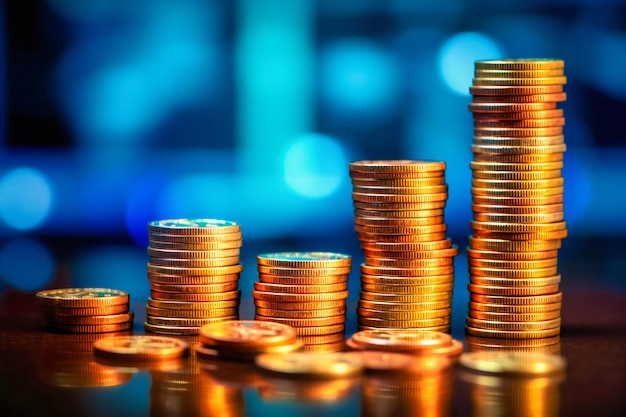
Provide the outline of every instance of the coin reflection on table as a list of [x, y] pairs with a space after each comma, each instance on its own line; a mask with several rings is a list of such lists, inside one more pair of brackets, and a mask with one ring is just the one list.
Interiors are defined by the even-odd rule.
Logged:
[[[424, 355], [426, 356], [412, 356], [413, 360], [411, 367], [374, 370], [374, 366], [369, 368], [363, 379], [362, 402], [362, 416], [366, 417], [373, 416], [409, 415], [422, 416], [452, 416], [452, 408], [454, 364], [449, 358], [442, 356]], [[406, 354], [396, 354], [385, 352], [377, 352], [381, 355], [395, 355], [406, 356]], [[371, 354], [376, 352], [367, 352]]]
[[307, 379], [299, 377], [291, 377], [287, 376], [283, 377], [271, 377], [265, 376], [258, 388], [259, 397], [269, 401], [292, 402], [333, 402], [342, 400], [348, 398], [353, 389], [359, 386], [360, 379], [357, 377], [344, 377], [337, 379]]
[[131, 375], [101, 364], [96, 361], [92, 349], [92, 345], [95, 340], [105, 337], [127, 335], [133, 332], [125, 332], [100, 334], [96, 333], [78, 334], [45, 333], [40, 353], [40, 360], [38, 366], [39, 379], [44, 383], [60, 387], [70, 388], [109, 387], [121, 385], [130, 381]]
[[475, 352], [464, 354], [460, 360], [460, 378], [469, 385], [471, 406], [471, 416], [482, 417], [499, 416], [550, 417], [559, 415], [560, 405], [560, 384], [565, 378], [565, 362], [563, 358], [557, 355], [526, 352]]

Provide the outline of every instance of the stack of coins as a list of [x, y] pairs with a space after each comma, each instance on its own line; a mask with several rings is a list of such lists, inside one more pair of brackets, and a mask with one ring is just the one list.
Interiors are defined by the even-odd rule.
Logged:
[[231, 221], [210, 219], [177, 219], [149, 222], [148, 275], [151, 290], [147, 306], [147, 320], [145, 324], [146, 331], [170, 335], [197, 335], [202, 325], [226, 320], [237, 319], [241, 293], [238, 289], [238, 280], [243, 267], [239, 262], [239, 253], [242, 242], [242, 237], [239, 224]]
[[39, 291], [36, 296], [47, 327], [52, 330], [69, 333], [93, 333], [116, 332], [132, 329], [134, 314], [129, 311], [129, 294], [121, 290], [102, 288], [63, 288]]
[[447, 237], [447, 227], [443, 215], [449, 191], [445, 182], [445, 162], [437, 162], [406, 160], [384, 161], [359, 161], [350, 163], [350, 175], [352, 179], [355, 214], [355, 228], [364, 251], [365, 261], [361, 268], [361, 290], [357, 313], [359, 329], [390, 328], [407, 328], [448, 331], [450, 324], [451, 300], [454, 283], [454, 256], [458, 255], [458, 250]]
[[[563, 208], [563, 154], [566, 149], [563, 133], [564, 117], [557, 104], [567, 99], [562, 87], [566, 81], [563, 61], [556, 59], [507, 59], [503, 60], [476, 61], [475, 76], [471, 90], [473, 101], [469, 106], [474, 115], [474, 134], [472, 170], [472, 234], [468, 251], [470, 279], [470, 305], [466, 329], [469, 335], [493, 339], [487, 344], [498, 345], [497, 339], [528, 339], [547, 338], [557, 344], [560, 331], [560, 276], [557, 272], [557, 251], [567, 234]], [[521, 345], [530, 346], [535, 342], [527, 341]]]
[[276, 322], [292, 326], [296, 329], [299, 338], [305, 345], [304, 350], [308, 352], [332, 352], [344, 350], [346, 302], [348, 294], [348, 278], [351, 268], [351, 256], [342, 254], [326, 252], [283, 252], [257, 255], [259, 282], [254, 283], [253, 297], [256, 308], [255, 320]]
[[249, 320], [235, 320], [216, 323], [203, 326], [200, 331], [200, 344], [195, 349], [198, 357], [211, 359], [216, 358], [221, 358], [244, 361], [254, 360], [257, 355], [265, 353], [278, 353], [283, 354], [301, 350], [304, 345], [297, 337], [296, 329], [288, 325], [278, 323]]

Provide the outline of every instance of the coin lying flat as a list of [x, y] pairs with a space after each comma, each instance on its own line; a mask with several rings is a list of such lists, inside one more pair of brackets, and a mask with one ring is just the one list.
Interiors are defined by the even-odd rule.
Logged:
[[93, 348], [95, 354], [114, 357], [138, 360], [162, 360], [175, 358], [184, 356], [188, 352], [189, 345], [182, 340], [170, 337], [142, 335], [133, 335], [129, 336], [120, 336], [103, 338], [94, 342]]
[[459, 364], [468, 369], [488, 373], [526, 375], [544, 375], [565, 370], [566, 364], [565, 359], [560, 356], [554, 355], [514, 352], [508, 352], [504, 353], [496, 352], [477, 352], [463, 354], [459, 360]]
[[129, 293], [122, 291], [113, 289], [99, 288], [62, 288], [39, 291], [36, 296], [40, 305], [47, 306], [70, 308], [77, 308], [100, 307], [124, 304], [129, 303]]
[[333, 378], [346, 377], [361, 374], [364, 369], [363, 362], [359, 359], [347, 354], [337, 353], [330, 353], [322, 355], [315, 355], [304, 353], [290, 353], [288, 354], [262, 354], [255, 359], [255, 363], [264, 370], [287, 375], [304, 375], [312, 377], [327, 378]]
[[229, 321], [203, 326], [200, 332], [200, 340], [204, 343], [214, 346], [225, 347], [251, 347], [280, 345], [290, 343], [296, 340], [296, 332], [294, 328], [285, 324], [262, 321], [239, 320], [235, 321]]

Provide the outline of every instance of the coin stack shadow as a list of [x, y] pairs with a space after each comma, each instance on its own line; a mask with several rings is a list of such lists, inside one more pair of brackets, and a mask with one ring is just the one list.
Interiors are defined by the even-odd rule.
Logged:
[[130, 298], [129, 294], [121, 290], [102, 288], [59, 288], [61, 289], [42, 290], [36, 294], [39, 307], [44, 317], [46, 327], [51, 330], [67, 333], [104, 333], [125, 331], [133, 328], [134, 313], [129, 311], [129, 304]]
[[358, 326], [360, 330], [377, 328], [449, 331], [452, 293], [454, 285], [454, 258], [458, 253], [458, 249], [447, 236], [447, 227], [443, 216], [448, 194], [448, 187], [445, 181], [445, 162], [400, 160], [390, 161], [356, 161], [349, 164], [353, 188], [352, 194], [355, 210], [355, 228], [364, 251], [365, 261], [361, 266], [361, 291], [357, 310]]
[[348, 278], [351, 268], [351, 256], [325, 252], [287, 252], [283, 253], [264, 254], [257, 257], [259, 276], [259, 281], [254, 283], [253, 295], [255, 306], [255, 320], [268, 321], [285, 324], [295, 328], [299, 339], [304, 343], [303, 351], [318, 353], [341, 351], [345, 349], [345, 333], [346, 305], [348, 294]]
[[474, 131], [472, 171], [472, 205], [473, 217], [468, 256], [470, 279], [470, 299], [466, 332], [477, 346], [533, 349], [559, 343], [561, 319], [561, 293], [559, 287], [561, 276], [557, 273], [558, 251], [567, 232], [563, 209], [563, 154], [566, 149], [563, 133], [565, 118], [557, 104], [567, 99], [562, 87], [566, 81], [563, 61], [556, 59], [508, 59], [476, 61], [473, 86], [469, 88], [474, 100], [469, 107], [474, 116]]
[[179, 220], [154, 221], [149, 224], [149, 248], [148, 279], [150, 283], [150, 296], [147, 305], [146, 331], [168, 335], [197, 335], [202, 325], [239, 318], [240, 291], [238, 285], [239, 277], [243, 267], [239, 262], [239, 252], [243, 241], [239, 224], [230, 221], [209, 219]]

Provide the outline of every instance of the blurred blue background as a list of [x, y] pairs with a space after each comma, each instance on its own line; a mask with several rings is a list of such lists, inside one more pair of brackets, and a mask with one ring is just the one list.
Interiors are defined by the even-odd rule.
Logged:
[[[90, 0], [3, 1], [0, 18], [0, 290], [31, 292], [50, 286], [104, 286], [128, 290], [136, 301], [148, 297], [146, 273], [147, 221], [166, 218], [205, 217], [234, 220], [241, 223], [244, 239], [241, 289], [248, 302], [256, 275], [256, 253], [287, 250], [325, 250], [351, 254], [354, 258], [350, 300], [358, 298], [358, 266], [363, 258], [353, 226], [348, 162], [361, 159], [445, 159], [450, 193], [446, 214], [450, 237], [464, 250], [469, 235], [472, 119], [467, 107], [474, 60], [507, 57], [552, 57], [566, 60], [566, 103], [566, 218], [570, 234], [561, 251], [560, 266], [565, 287], [624, 288], [626, 220], [626, 145], [623, 123], [626, 118], [626, 2], [617, 0], [529, 0], [517, 3], [486, 0], [440, 0], [436, 2], [401, 0]], [[464, 254], [457, 258], [456, 314], [462, 319], [467, 307], [467, 268]]]

